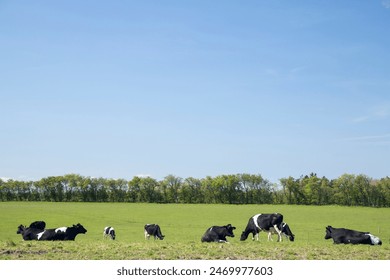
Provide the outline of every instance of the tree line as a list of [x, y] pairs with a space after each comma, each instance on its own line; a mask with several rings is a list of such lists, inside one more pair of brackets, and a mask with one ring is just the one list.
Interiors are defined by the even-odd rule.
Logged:
[[247, 174], [221, 175], [214, 177], [209, 176], [199, 179], [191, 177], [184, 179], [170, 174], [160, 181], [150, 177], [140, 177], [136, 176], [129, 180], [85, 177], [77, 174], [69, 174], [62, 176], [54, 176], [43, 178], [38, 181], [0, 180], [0, 201], [40, 201], [63, 202], [135, 202], [158, 203], [185, 203], [258, 204], [334, 205], [381, 207], [390, 207], [390, 178], [373, 179], [365, 175], [345, 174], [336, 179], [330, 180], [324, 177], [318, 177], [315, 173], [297, 178], [289, 177], [280, 179], [278, 184], [273, 183], [259, 175]]

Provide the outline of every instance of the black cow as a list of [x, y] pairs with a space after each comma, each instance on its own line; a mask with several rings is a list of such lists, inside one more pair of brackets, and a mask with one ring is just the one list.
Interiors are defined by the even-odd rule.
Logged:
[[62, 227], [54, 229], [46, 229], [38, 234], [38, 240], [41, 241], [45, 241], [49, 240], [53, 241], [60, 240], [68, 241], [69, 240], [74, 241], [77, 235], [81, 233], [81, 234], [85, 234], [87, 231], [82, 225], [78, 223], [77, 225], [73, 225], [72, 227]]
[[31, 223], [29, 227], [32, 228], [41, 229], [41, 230], [45, 229], [46, 225], [47, 224], [43, 221], [36, 221], [32, 223]]
[[23, 240], [37, 240], [38, 238], [38, 234], [44, 230], [46, 223], [43, 221], [36, 221], [32, 223], [31, 223], [29, 227], [23, 226], [24, 225], [19, 225], [16, 233], [22, 235]]
[[41, 231], [42, 233], [42, 229], [38, 229], [34, 228], [26, 227], [22, 225], [19, 225], [16, 233], [22, 235], [23, 240], [38, 240], [38, 235]]
[[107, 238], [108, 237], [112, 239], [113, 240], [115, 240], [116, 236], [115, 231], [113, 227], [107, 226], [109, 227], [105, 227], [103, 233], [103, 238]]
[[145, 239], [150, 239], [150, 236], [153, 236], [155, 240], [158, 239], [163, 240], [165, 236], [163, 235], [162, 234], [160, 226], [157, 224], [146, 224], [144, 227], [144, 231]]
[[234, 235], [233, 230], [237, 228], [235, 227], [234, 227], [230, 224], [223, 226], [213, 226], [207, 229], [201, 239], [202, 242], [228, 242], [226, 239], [227, 235], [229, 237], [234, 237]]
[[268, 240], [270, 240], [272, 233], [278, 234], [278, 241], [282, 241], [282, 229], [283, 215], [278, 213], [272, 214], [256, 214], [250, 218], [244, 231], [242, 232], [240, 240], [243, 241], [247, 239], [249, 234], [252, 233], [253, 237], [252, 238], [253, 241], [256, 237], [257, 242], [259, 240], [258, 236], [260, 231], [264, 231], [268, 232]]
[[382, 241], [377, 237], [373, 235], [368, 232], [362, 232], [354, 230], [342, 228], [334, 228], [331, 226], [327, 226], [326, 228], [326, 232], [325, 239], [329, 239], [332, 238], [334, 242], [334, 244], [361, 244], [378, 245], [382, 245]]

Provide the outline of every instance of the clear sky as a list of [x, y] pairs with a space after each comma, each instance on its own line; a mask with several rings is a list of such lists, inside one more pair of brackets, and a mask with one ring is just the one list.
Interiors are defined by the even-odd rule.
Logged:
[[390, 175], [390, 0], [217, 1], [202, 0], [134, 1], [16, 1], [0, 0], [0, 177], [21, 180], [38, 180], [44, 177], [76, 173], [84, 176], [129, 179], [144, 174], [159, 180], [170, 174], [184, 178], [243, 173], [259, 174], [273, 182], [289, 176], [297, 177], [313, 172], [333, 180], [345, 173], [364, 174], [375, 179]]

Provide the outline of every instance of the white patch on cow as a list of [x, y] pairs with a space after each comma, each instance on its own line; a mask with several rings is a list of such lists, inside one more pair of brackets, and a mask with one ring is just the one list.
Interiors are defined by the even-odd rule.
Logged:
[[371, 241], [373, 245], [377, 245], [381, 242], [380, 241], [379, 237], [377, 237], [371, 234], [366, 234], [370, 236]]
[[258, 222], [258, 217], [262, 215], [263, 214], [258, 214], [254, 216], [253, 215], [253, 220], [256, 227], [257, 228], [261, 230], [263, 230], [259, 227]]
[[54, 231], [57, 233], [61, 232], [64, 233], [66, 232], [67, 227], [62, 227], [58, 228]]
[[272, 234], [277, 234], [276, 230], [274, 229], [276, 228], [271, 227], [268, 232], [268, 241], [273, 241], [272, 236]]
[[[262, 215], [263, 214], [257, 214], [251, 218], [253, 218], [254, 225], [255, 223], [256, 228], [260, 229], [259, 230], [259, 231], [263, 230], [259, 227], [258, 222], [258, 217]], [[256, 233], [254, 237], [251, 239], [254, 240], [259, 241], [259, 233]]]
[[37, 234], [37, 239], [40, 240], [40, 239], [45, 232], [45, 231], [42, 232]]
[[278, 229], [277, 225], [274, 225], [274, 228], [278, 235], [278, 240], [276, 241], [281, 242], [282, 240], [281, 232], [282, 234], [281, 230]]
[[[115, 230], [113, 229], [115, 228], [111, 227], [108, 226], [104, 228], [103, 233], [103, 239], [108, 238], [108, 237], [112, 239], [114, 239], [113, 234], [112, 236], [112, 232]], [[107, 231], [108, 229], [108, 233]]]

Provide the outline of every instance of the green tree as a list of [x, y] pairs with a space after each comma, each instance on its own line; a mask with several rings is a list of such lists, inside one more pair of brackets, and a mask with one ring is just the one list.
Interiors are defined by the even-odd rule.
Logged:
[[202, 191], [202, 183], [200, 179], [192, 178], [194, 177], [189, 177], [184, 180], [179, 196], [180, 196], [179, 201], [185, 203], [203, 203], [204, 201], [204, 197]]

